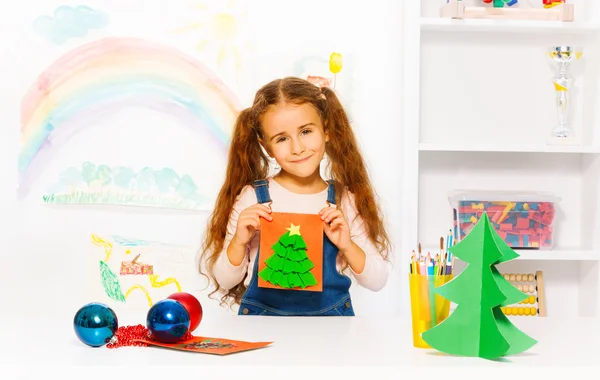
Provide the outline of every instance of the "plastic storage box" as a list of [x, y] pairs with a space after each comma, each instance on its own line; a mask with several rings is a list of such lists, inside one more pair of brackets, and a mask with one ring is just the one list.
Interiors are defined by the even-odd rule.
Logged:
[[543, 192], [497, 192], [458, 190], [449, 194], [449, 200], [453, 209], [454, 229], [454, 238], [456, 242], [462, 240], [474, 226], [485, 211], [497, 232], [508, 245], [513, 248], [542, 249], [553, 249], [553, 225], [555, 217], [555, 205], [560, 199], [551, 193]]

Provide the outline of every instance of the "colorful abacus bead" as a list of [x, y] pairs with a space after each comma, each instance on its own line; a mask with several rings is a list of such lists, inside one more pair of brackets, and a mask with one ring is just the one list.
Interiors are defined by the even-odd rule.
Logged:
[[509, 306], [507, 307], [502, 307], [501, 309], [505, 315], [509, 315], [520, 316], [524, 315], [527, 316], [535, 316], [537, 313], [537, 309], [534, 307], [521, 307]]

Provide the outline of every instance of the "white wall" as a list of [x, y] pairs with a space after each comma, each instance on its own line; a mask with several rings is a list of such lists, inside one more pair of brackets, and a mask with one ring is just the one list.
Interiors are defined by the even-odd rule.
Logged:
[[[136, 320], [143, 321], [147, 308], [141, 295], [131, 297], [127, 304], [118, 304], [104, 296], [99, 278], [98, 263], [103, 256], [102, 250], [91, 243], [91, 233], [107, 236], [111, 234], [183, 244], [192, 247], [175, 275], [185, 285], [183, 290], [194, 293], [201, 299], [206, 313], [213, 316], [230, 312], [219, 307], [217, 301], [207, 300], [204, 280], [195, 272], [194, 253], [200, 243], [208, 212], [178, 212], [166, 210], [99, 206], [50, 207], [41, 204], [38, 193], [67, 165], [78, 165], [85, 159], [117, 161], [114, 148], [131, 155], [118, 155], [125, 165], [153, 163], [177, 166], [200, 176], [210, 173], [209, 189], [222, 179], [206, 167], [220, 160], [208, 160], [187, 132], [174, 124], [165, 135], [167, 121], [143, 111], [122, 114], [118, 125], [127, 132], [122, 137], [115, 133], [116, 122], [109, 118], [98, 122], [104, 126], [82, 131], [62, 148], [58, 157], [42, 176], [32, 196], [19, 203], [15, 199], [21, 98], [39, 73], [65, 52], [79, 45], [102, 37], [131, 35], [166, 43], [192, 54], [211, 67], [216, 67], [213, 57], [199, 55], [192, 48], [202, 37], [193, 33], [180, 36], [166, 33], [171, 26], [180, 26], [193, 19], [189, 6], [194, 2], [145, 1], [143, 10], [140, 1], [88, 1], [85, 5], [108, 12], [112, 21], [107, 28], [73, 40], [59, 47], [48, 44], [31, 30], [32, 20], [39, 15], [51, 13], [56, 6], [77, 2], [40, 1], [14, 4], [10, 17], [5, 16], [2, 22], [2, 63], [6, 68], [0, 71], [0, 178], [1, 220], [7, 223], [0, 234], [2, 293], [7, 302], [46, 312], [57, 305], [61, 314], [69, 317], [83, 304], [94, 301], [110, 303], [117, 311], [137, 312]], [[241, 79], [235, 90], [244, 105], [248, 105], [256, 88], [273, 78], [298, 74], [294, 64], [303, 58], [315, 55], [327, 59], [332, 50], [341, 52], [346, 60], [338, 79], [338, 90], [348, 107], [389, 223], [389, 231], [396, 249], [400, 246], [400, 189], [399, 150], [401, 126], [401, 3], [393, 0], [365, 3], [341, 1], [304, 1], [300, 3], [260, 0], [239, 3], [240, 10], [246, 7], [249, 22], [245, 34], [252, 47], [243, 57]], [[356, 288], [352, 290], [357, 315], [399, 313], [408, 306], [401, 303], [406, 278], [396, 263], [385, 290], [375, 293]], [[173, 162], [172, 151], [186, 151], [186, 162]], [[225, 67], [221, 73], [230, 84], [233, 71]], [[14, 308], [2, 308], [1, 313], [17, 312]]]

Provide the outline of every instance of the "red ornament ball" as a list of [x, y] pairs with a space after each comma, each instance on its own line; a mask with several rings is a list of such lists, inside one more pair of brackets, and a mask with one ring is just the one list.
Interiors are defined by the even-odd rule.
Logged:
[[197, 298], [190, 294], [185, 292], [180, 292], [172, 294], [167, 298], [177, 301], [183, 305], [188, 312], [190, 316], [190, 327], [188, 331], [191, 333], [198, 327], [202, 319], [203, 313], [202, 307], [200, 303]]

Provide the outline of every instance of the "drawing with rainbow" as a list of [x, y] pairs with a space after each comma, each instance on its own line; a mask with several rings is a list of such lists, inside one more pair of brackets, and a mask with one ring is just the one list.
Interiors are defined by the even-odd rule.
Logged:
[[141, 106], [177, 117], [183, 124], [195, 131], [202, 132], [209, 131], [214, 140], [206, 143], [219, 146], [225, 151], [236, 116], [242, 107], [234, 94], [212, 72], [199, 62], [176, 49], [149, 41], [135, 38], [106, 38], [83, 45], [62, 56], [41, 74], [23, 98], [21, 113], [21, 147], [19, 157], [19, 198], [24, 198], [53, 156], [70, 137], [84, 129], [93, 121], [129, 106]]

